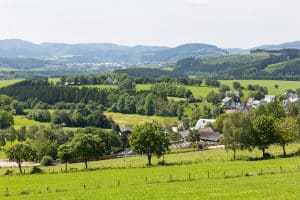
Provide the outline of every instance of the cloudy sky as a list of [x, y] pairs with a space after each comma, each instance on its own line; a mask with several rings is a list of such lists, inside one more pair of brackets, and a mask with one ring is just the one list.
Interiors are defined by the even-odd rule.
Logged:
[[174, 46], [184, 43], [194, 42], [215, 44], [221, 47], [236, 47], [245, 48], [265, 44], [300, 40], [300, 0], [295, 0], [0, 0], [0, 39], [15, 38], [27, 40], [38, 43], [43, 42], [65, 42], [69, 43], [88, 42], [111, 42], [126, 45], [142, 44], [147, 45], [163, 45]]

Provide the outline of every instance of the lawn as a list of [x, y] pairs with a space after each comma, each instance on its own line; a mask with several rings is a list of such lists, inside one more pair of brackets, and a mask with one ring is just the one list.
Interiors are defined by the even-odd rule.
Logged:
[[[108, 167], [113, 165], [113, 163], [123, 163], [130, 160], [125, 167], [111, 168], [96, 170], [65, 173], [55, 171], [55, 173], [35, 175], [21, 175], [3, 176], [0, 180], [0, 199], [118, 199], [233, 199], [300, 199], [300, 168], [299, 170], [300, 157], [280, 158], [258, 161], [247, 161], [243, 160], [231, 161], [230, 158], [233, 154], [228, 153], [224, 150], [210, 150], [202, 151], [173, 154], [169, 154], [165, 156], [167, 162], [198, 161], [191, 164], [179, 164], [164, 166], [144, 167], [129, 167], [138, 163], [142, 160], [144, 164], [147, 158], [140, 156], [134, 157], [100, 161], [90, 163], [91, 165], [96, 164]], [[276, 147], [272, 147], [269, 151], [275, 154], [280, 152], [280, 148]], [[298, 147], [300, 145], [289, 145], [289, 152]], [[249, 153], [240, 151], [239, 155], [245, 154], [255, 156], [256, 152]], [[51, 167], [46, 168], [42, 168], [47, 172], [52, 172]], [[72, 167], [83, 165], [82, 163], [79, 164], [72, 164]], [[248, 172], [251, 176], [245, 176]], [[5, 169], [1, 169], [1, 174], [4, 170]]]
[[141, 124], [147, 122], [157, 121], [163, 124], [173, 124], [177, 122], [179, 120], [175, 117], [169, 117], [153, 116], [149, 116], [134, 114], [126, 114], [110, 112], [104, 112], [104, 113], [107, 117], [111, 117], [117, 124], [122, 125], [133, 125]]

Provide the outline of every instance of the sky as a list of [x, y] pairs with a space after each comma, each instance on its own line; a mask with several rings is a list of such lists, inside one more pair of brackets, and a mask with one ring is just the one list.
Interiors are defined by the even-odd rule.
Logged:
[[79, 43], [95, 42], [100, 43], [105, 42], [126, 45], [148, 45], [175, 46], [186, 43], [209, 43], [225, 48], [248, 48], [264, 44], [276, 44], [291, 41], [300, 40], [300, 0], [294, 0], [0, 0], [0, 39], [21, 39], [37, 43], [48, 42]]

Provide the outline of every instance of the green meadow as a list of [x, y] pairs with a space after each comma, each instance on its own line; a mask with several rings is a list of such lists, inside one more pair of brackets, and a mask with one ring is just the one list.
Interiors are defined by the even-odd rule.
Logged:
[[117, 124], [122, 125], [133, 125], [141, 124], [147, 122], [157, 121], [162, 124], [174, 124], [179, 120], [175, 117], [169, 117], [153, 116], [149, 116], [134, 114], [126, 114], [110, 112], [104, 112], [104, 113], [107, 117], [111, 117]]
[[[186, 153], [173, 153], [165, 155], [165, 161], [170, 164], [166, 166], [161, 166], [156, 164], [152, 167], [145, 166], [146, 161], [146, 157], [140, 156], [89, 162], [90, 170], [80, 170], [84, 167], [82, 163], [71, 164], [69, 167], [73, 168], [73, 172], [66, 173], [62, 171], [64, 165], [46, 167], [42, 167], [44, 174], [40, 174], [32, 175], [28, 174], [22, 175], [1, 176], [0, 181], [0, 198], [3, 199], [235, 199], [299, 199], [300, 195], [299, 185], [300, 171], [299, 165], [300, 163], [300, 157], [280, 158], [281, 148], [274, 146], [267, 151], [274, 155], [275, 159], [264, 160], [248, 161], [247, 158], [251, 157], [253, 158], [261, 156], [261, 152], [256, 150], [252, 152], [244, 151], [238, 151], [238, 160], [232, 161], [232, 152], [227, 152], [223, 149], [185, 152]], [[294, 152], [299, 146], [299, 144], [293, 144], [288, 147], [288, 153]], [[0, 173], [4, 174], [5, 168], [1, 168]], [[25, 167], [27, 174], [31, 167]], [[154, 164], [159, 160], [154, 159]], [[17, 171], [16, 167], [11, 170]], [[74, 169], [79, 170], [74, 173]]]
[[10, 79], [8, 80], [0, 80], [0, 87], [6, 87], [6, 86], [14, 84], [23, 80], [25, 79]]

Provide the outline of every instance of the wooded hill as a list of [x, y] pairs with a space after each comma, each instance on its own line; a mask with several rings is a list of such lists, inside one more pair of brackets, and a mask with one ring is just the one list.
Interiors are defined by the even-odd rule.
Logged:
[[[277, 79], [296, 80], [300, 80], [300, 50], [294, 49], [284, 49], [280, 50], [252, 50], [249, 54], [233, 55], [229, 55], [220, 57], [203, 59], [190, 57], [177, 61], [175, 65], [168, 66], [167, 70], [161, 69], [161, 75], [178, 76], [189, 76], [212, 77], [219, 79]], [[155, 70], [155, 74], [153, 74], [153, 69], [135, 69], [116, 70], [119, 73], [125, 73], [131, 76], [142, 77], [146, 75], [155, 77], [159, 76], [159, 71]]]

